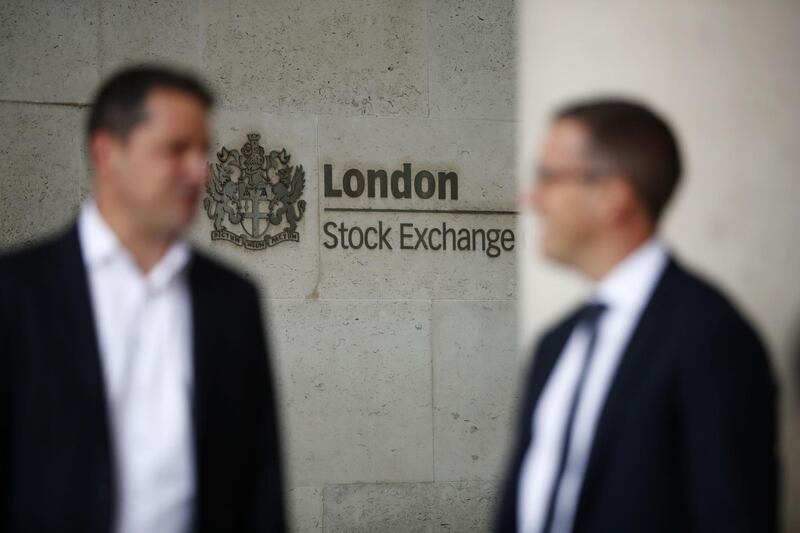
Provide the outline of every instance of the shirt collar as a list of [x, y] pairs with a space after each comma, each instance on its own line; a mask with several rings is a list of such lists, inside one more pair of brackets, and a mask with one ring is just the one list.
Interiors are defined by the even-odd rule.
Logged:
[[147, 277], [152, 287], [157, 288], [164, 287], [173, 279], [184, 271], [190, 259], [190, 253], [188, 245], [182, 241], [176, 241], [170, 247], [164, 255], [154, 267], [148, 272]]
[[[93, 198], [89, 198], [82, 205], [78, 221], [78, 229], [83, 259], [89, 269], [97, 268], [116, 260], [123, 260], [127, 262], [141, 275], [135, 262], [101, 214]], [[168, 249], [164, 255], [142, 279], [155, 288], [162, 287], [168, 283], [186, 267], [191, 256], [189, 247], [184, 241], [176, 241]]]
[[107, 263], [124, 251], [122, 246], [115, 234], [100, 213], [94, 200], [90, 198], [85, 201], [81, 208], [78, 221], [78, 230], [82, 253], [85, 264], [92, 268]]
[[618, 264], [595, 286], [592, 299], [608, 305], [611, 311], [620, 310], [633, 313], [639, 312], [648, 300], [650, 295], [667, 263], [668, 253], [666, 245], [657, 237], [652, 237], [626, 257]]

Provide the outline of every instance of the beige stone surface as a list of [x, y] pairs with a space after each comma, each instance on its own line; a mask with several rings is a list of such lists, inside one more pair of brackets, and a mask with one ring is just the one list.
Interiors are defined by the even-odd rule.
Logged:
[[498, 0], [489, 2], [481, 0], [442, 0], [429, 2], [429, 26], [430, 116], [437, 117], [478, 118], [508, 120], [515, 120], [516, 60], [516, 33], [515, 2], [511, 0]]
[[429, 302], [357, 300], [274, 300], [269, 302], [271, 342], [276, 352], [275, 373], [279, 379], [289, 486], [387, 481], [432, 481], [433, 475], [431, 374], [430, 359], [430, 306]]
[[275, 112], [299, 112], [341, 115], [427, 115], [426, 12], [424, 0], [349, 0], [336, 2], [296, 1], [284, 0], [267, 4], [253, 0], [220, 2], [205, 0], [203, 5], [206, 16], [204, 64], [210, 78], [218, 87], [225, 107]]
[[504, 474], [509, 448], [510, 427], [518, 408], [517, 387], [518, 378], [516, 301], [506, 300], [489, 301], [435, 301], [432, 308], [434, 399], [434, 468], [436, 481], [499, 479]]
[[100, 39], [99, 54], [101, 71], [105, 76], [122, 65], [144, 62], [166, 62], [199, 70], [201, 54], [199, 47], [201, 43], [201, 10], [197, 0], [173, 0], [169, 1], [149, 0], [141, 1], [119, 0], [103, 0], [98, 3], [100, 18]]
[[491, 482], [439, 482], [433, 483], [336, 485], [326, 486], [324, 493], [324, 522], [326, 531], [336, 532], [393, 533], [483, 532], [490, 530], [497, 499], [496, 485]]
[[295, 487], [288, 490], [287, 499], [289, 530], [293, 533], [322, 533], [322, 517], [323, 507], [322, 496], [323, 492], [320, 487]]
[[97, 5], [94, 1], [66, 2], [55, 0], [5, 0], [2, 5], [0, 24], [0, 99], [34, 102], [55, 102], [88, 103], [99, 79], [98, 68], [98, 26]]
[[0, 247], [23, 245], [63, 229], [73, 218], [78, 211], [80, 176], [86, 172], [81, 148], [85, 110], [76, 107], [58, 106], [41, 106], [0, 102], [0, 159], [3, 163], [3, 176], [0, 182]]

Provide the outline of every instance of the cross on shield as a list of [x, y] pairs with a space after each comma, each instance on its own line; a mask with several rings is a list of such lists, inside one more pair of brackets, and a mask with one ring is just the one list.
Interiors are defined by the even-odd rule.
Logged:
[[[269, 217], [270, 214], [269, 209], [270, 200], [265, 186], [261, 187], [246, 187], [244, 195], [240, 200], [241, 204], [242, 218], [241, 225], [244, 230], [251, 238], [258, 239], [262, 237], [266, 233], [270, 226]], [[264, 221], [263, 228], [261, 221]]]

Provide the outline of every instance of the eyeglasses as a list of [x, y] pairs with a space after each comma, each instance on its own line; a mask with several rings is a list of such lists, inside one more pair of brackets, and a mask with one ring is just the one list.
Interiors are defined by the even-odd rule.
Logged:
[[561, 169], [540, 167], [535, 170], [534, 181], [535, 186], [542, 187], [557, 183], [574, 182], [592, 182], [608, 174], [609, 170], [596, 168], [595, 169], [579, 168], [559, 168]]

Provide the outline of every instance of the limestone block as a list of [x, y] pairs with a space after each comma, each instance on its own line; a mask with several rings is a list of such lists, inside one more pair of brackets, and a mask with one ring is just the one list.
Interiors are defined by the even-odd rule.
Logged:
[[207, 22], [204, 59], [210, 78], [219, 89], [224, 105], [239, 109], [254, 109], [272, 112], [301, 112], [346, 115], [427, 115], [427, 72], [425, 23], [426, 3], [422, 0], [365, 1], [353, 0], [334, 2], [283, 0], [266, 4], [255, 0], [221, 2], [205, 0]]
[[496, 482], [486, 481], [472, 481], [470, 482], [438, 482], [434, 484], [436, 488], [436, 497], [433, 517], [434, 521], [434, 532], [473, 532], [477, 533], [491, 531], [495, 515], [498, 498], [498, 491]]
[[0, 181], [0, 228], [0, 246], [22, 245], [64, 228], [78, 212], [80, 176], [86, 172], [82, 150], [85, 110], [75, 107], [43, 105], [0, 103], [0, 158], [3, 162], [4, 175]]
[[65, 2], [57, 0], [8, 0], [3, 2], [0, 31], [0, 98], [9, 100], [84, 103], [89, 102], [98, 79], [97, 48], [97, 6], [95, 2]]
[[173, 63], [185, 68], [190, 66], [200, 68], [200, 10], [195, 0], [182, 0], [166, 2], [154, 0], [132, 2], [128, 0], [104, 0], [99, 2], [101, 39], [100, 56], [101, 69], [107, 75], [114, 69], [124, 64], [140, 62], [164, 62]]
[[511, 427], [517, 407], [516, 395], [518, 378], [516, 313], [517, 301], [437, 301], [432, 304], [434, 399], [434, 464], [436, 481], [457, 480], [486, 480], [501, 477], [506, 464]]
[[289, 525], [289, 530], [293, 533], [322, 533], [322, 489], [319, 487], [296, 487], [288, 490], [287, 501]]
[[430, 73], [430, 116], [435, 117], [480, 118], [515, 120], [514, 98], [516, 78], [515, 67], [515, 24], [513, 0], [487, 2], [479, 0], [448, 0], [429, 3], [430, 46], [429, 51]]
[[332, 485], [324, 487], [324, 515], [325, 532], [414, 533], [455, 532], [464, 533], [488, 531], [492, 522], [497, 492], [493, 482], [443, 482], [437, 483], [374, 484]]
[[402, 484], [374, 484], [330, 485], [325, 487], [324, 496], [324, 519], [326, 533], [426, 533], [434, 531], [432, 521], [435, 491], [432, 483], [406, 483]]
[[270, 300], [270, 341], [275, 350], [275, 372], [279, 387], [290, 486], [297, 486], [370, 481], [432, 480], [432, 423], [430, 345], [430, 306], [427, 302], [344, 300]]

